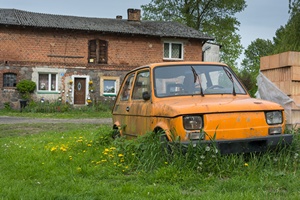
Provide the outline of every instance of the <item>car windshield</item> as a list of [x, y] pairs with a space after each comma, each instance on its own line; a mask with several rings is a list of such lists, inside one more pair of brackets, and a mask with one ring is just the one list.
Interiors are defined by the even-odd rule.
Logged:
[[225, 66], [219, 65], [177, 65], [173, 66], [166, 66], [156, 67], [154, 70], [154, 87], [155, 95], [158, 97], [183, 96], [182, 95], [198, 95], [225, 94], [246, 94], [246, 92], [230, 69]]

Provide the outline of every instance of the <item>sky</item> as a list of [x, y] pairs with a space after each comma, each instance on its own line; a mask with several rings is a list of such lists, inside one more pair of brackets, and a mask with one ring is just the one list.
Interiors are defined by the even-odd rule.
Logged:
[[[141, 9], [141, 5], [149, 4], [152, 0], [0, 0], [0, 8], [11, 8], [34, 12], [53, 14], [77, 16], [107, 18], [114, 18], [118, 15], [123, 16], [123, 19], [127, 19], [127, 8]], [[258, 38], [272, 40], [275, 35], [276, 30], [287, 23], [289, 17], [288, 10], [288, 0], [246, 0], [247, 6], [243, 12], [237, 14], [236, 16], [240, 22], [239, 33], [241, 36], [241, 41], [244, 48], [246, 48], [253, 41]], [[239, 61], [244, 57], [241, 54]]]

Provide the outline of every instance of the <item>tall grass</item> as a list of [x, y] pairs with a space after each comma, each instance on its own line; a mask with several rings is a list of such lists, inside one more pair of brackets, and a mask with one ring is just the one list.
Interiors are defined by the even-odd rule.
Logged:
[[[299, 195], [299, 135], [295, 133], [295, 139], [292, 146], [276, 152], [269, 152], [262, 154], [245, 154], [221, 156], [214, 148], [195, 148], [188, 146], [183, 153], [182, 146], [176, 143], [165, 149], [165, 144], [160, 142], [159, 137], [149, 133], [134, 140], [128, 140], [121, 138], [115, 140], [111, 139], [111, 127], [106, 125], [58, 124], [54, 126], [50, 124], [19, 124], [12, 127], [5, 125], [0, 125], [0, 178], [0, 199], [242, 199], [297, 199]], [[32, 130], [25, 134], [21, 131], [22, 125], [24, 130]], [[16, 130], [5, 134], [9, 128]]]

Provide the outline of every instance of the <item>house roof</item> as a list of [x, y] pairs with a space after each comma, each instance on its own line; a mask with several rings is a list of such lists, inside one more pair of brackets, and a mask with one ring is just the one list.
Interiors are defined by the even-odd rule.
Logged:
[[100, 18], [80, 17], [76, 16], [56, 15], [51, 14], [37, 13], [14, 9], [0, 9], [0, 25], [8, 25], [28, 27], [50, 28], [74, 30], [95, 31], [115, 33], [126, 34], [132, 34], [153, 36], [164, 37], [171, 37], [186, 38], [206, 40], [213, 40], [213, 38], [204, 34], [199, 31], [177, 22], [155, 21], [129, 21], [126, 19], [116, 19]]

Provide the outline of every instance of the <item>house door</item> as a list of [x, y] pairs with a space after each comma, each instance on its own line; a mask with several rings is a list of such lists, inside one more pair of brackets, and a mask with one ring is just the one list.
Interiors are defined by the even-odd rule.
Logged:
[[86, 98], [85, 100], [86, 96], [86, 78], [75, 78], [74, 91], [74, 104], [85, 104]]

